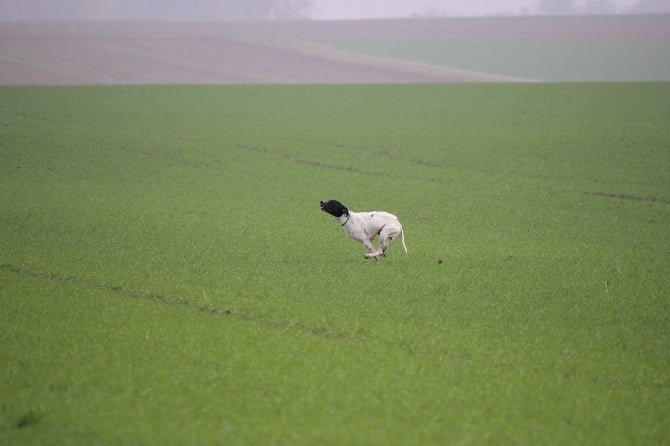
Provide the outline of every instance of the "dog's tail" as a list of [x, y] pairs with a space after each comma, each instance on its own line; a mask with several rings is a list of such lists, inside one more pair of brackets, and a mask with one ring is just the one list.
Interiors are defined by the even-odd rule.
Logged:
[[408, 253], [407, 246], [406, 248], [404, 237], [404, 231], [405, 230], [401, 229], [401, 241], [406, 254]]

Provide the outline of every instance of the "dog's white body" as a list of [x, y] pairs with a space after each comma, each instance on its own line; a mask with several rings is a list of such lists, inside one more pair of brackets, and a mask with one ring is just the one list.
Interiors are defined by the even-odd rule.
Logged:
[[[401, 224], [396, 216], [390, 213], [382, 211], [360, 212], [349, 211], [346, 207], [342, 206], [345, 211], [340, 215], [335, 215], [327, 209], [329, 203], [335, 202], [340, 205], [342, 204], [331, 199], [331, 202], [321, 204], [321, 209], [334, 215], [349, 237], [360, 242], [366, 247], [367, 251], [365, 258], [374, 258], [378, 260], [384, 255], [388, 246], [397, 236], [401, 236], [402, 245], [407, 254], [407, 249], [404, 239], [404, 232]], [[376, 249], [373, 244], [373, 239], [379, 234], [379, 247]]]

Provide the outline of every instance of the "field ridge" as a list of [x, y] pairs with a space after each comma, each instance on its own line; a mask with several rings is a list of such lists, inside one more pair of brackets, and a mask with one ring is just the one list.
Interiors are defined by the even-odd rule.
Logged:
[[[402, 73], [410, 78], [415, 77], [417, 83], [424, 79], [438, 81], [463, 82], [510, 82], [517, 83], [522, 82], [526, 83], [541, 82], [540, 79], [528, 77], [514, 76], [482, 71], [462, 69], [430, 63], [396, 58], [378, 56], [339, 49], [331, 45], [304, 40], [295, 40], [297, 41], [287, 44], [298, 52], [319, 58], [358, 65], [374, 67], [381, 69], [390, 70]], [[278, 46], [272, 39], [263, 42], [271, 46]]]
[[629, 81], [670, 81], [669, 45], [670, 39], [670, 16], [624, 17], [439, 19], [435, 20], [382, 20], [327, 22], [212, 23], [72, 22], [0, 22], [0, 85], [206, 84], [437, 83], [462, 82]]
[[0, 85], [88, 85], [111, 84], [277, 84], [350, 83], [405, 83], [487, 81], [519, 81], [523, 79], [487, 73], [455, 69], [424, 63], [359, 54], [308, 41], [302, 38], [277, 39], [271, 24], [248, 25], [218, 24], [47, 23], [0, 23], [0, 56], [3, 66], [0, 76]]

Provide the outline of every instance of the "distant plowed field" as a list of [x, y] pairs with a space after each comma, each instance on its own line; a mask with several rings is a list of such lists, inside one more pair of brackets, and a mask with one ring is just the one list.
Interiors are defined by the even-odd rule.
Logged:
[[592, 18], [513, 18], [261, 23], [0, 23], [0, 84], [45, 84], [49, 85], [98, 84], [145, 84], [338, 83], [505, 82], [550, 81], [670, 81], [670, 16], [622, 17]]

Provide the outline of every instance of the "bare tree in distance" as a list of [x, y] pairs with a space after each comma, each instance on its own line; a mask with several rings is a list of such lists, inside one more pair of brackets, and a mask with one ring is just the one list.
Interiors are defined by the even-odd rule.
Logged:
[[589, 0], [583, 8], [582, 13], [590, 15], [607, 15], [614, 14], [616, 11], [615, 7], [607, 0]]
[[540, 0], [538, 6], [537, 11], [539, 15], [572, 15], [576, 13], [577, 9], [574, 0]]
[[300, 20], [309, 18], [313, 9], [312, 0], [135, 0], [131, 1], [123, 0], [0, 0], [0, 20], [110, 20], [185, 21], [246, 20]]
[[670, 14], [670, 1], [666, 0], [640, 0], [633, 6], [628, 10], [629, 13], [636, 14]]

